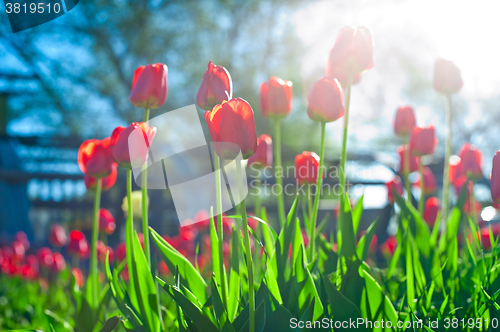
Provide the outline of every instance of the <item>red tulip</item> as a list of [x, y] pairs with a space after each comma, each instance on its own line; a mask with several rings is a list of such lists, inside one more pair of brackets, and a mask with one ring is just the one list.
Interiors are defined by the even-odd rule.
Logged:
[[26, 252], [24, 245], [19, 241], [16, 240], [12, 242], [11, 247], [13, 252], [13, 256], [12, 257], [14, 262], [20, 262], [24, 259], [25, 255], [25, 250]]
[[215, 106], [212, 111], [205, 111], [205, 117], [217, 155], [224, 159], [234, 159], [239, 153], [240, 149], [244, 159], [247, 159], [253, 155], [257, 148], [257, 138], [253, 111], [250, 105], [244, 99], [238, 98], [222, 102], [222, 104]]
[[43, 267], [47, 268], [51, 268], [52, 265], [54, 260], [52, 252], [49, 248], [45, 247], [41, 247], [37, 252], [37, 258], [40, 266]]
[[459, 154], [460, 162], [456, 170], [455, 177], [464, 176], [469, 179], [473, 180], [477, 180], [483, 177], [482, 166], [483, 168], [483, 155], [481, 151], [468, 143], [467, 143], [462, 146]]
[[318, 155], [313, 152], [305, 151], [295, 157], [295, 177], [298, 184], [300, 186], [303, 184], [316, 184], [318, 177], [319, 163], [320, 159]]
[[390, 182], [386, 183], [386, 187], [388, 191], [388, 200], [391, 204], [395, 202], [395, 197], [393, 191], [395, 190], [398, 195], [402, 196], [404, 192], [404, 189], [401, 181], [399, 176], [395, 176]]
[[87, 240], [84, 234], [78, 230], [74, 230], [69, 233], [69, 239], [67, 247], [68, 252], [81, 258], [85, 258], [89, 252], [89, 248]]
[[267, 82], [262, 83], [260, 89], [261, 110], [263, 117], [274, 119], [282, 119], [290, 113], [292, 105], [292, 82], [283, 80], [274, 76]]
[[[405, 154], [407, 150], [408, 146], [406, 145], [402, 145], [397, 148], [397, 149], [400, 159], [399, 169], [398, 173], [403, 174], [405, 170], [405, 163], [406, 159]], [[420, 157], [415, 156], [411, 153], [410, 152], [408, 158], [410, 162], [409, 165], [409, 172], [411, 173], [417, 171], [419, 168]]]
[[411, 134], [416, 124], [415, 114], [413, 108], [410, 106], [402, 106], [397, 109], [395, 118], [394, 123], [394, 128], [396, 135], [401, 136], [407, 136]]
[[413, 131], [411, 136], [410, 143], [410, 150], [414, 155], [418, 156], [429, 155], [434, 153], [437, 143], [437, 139], [435, 136], [435, 127], [431, 125], [427, 127], [422, 127], [416, 126]]
[[273, 153], [272, 140], [269, 135], [262, 134], [257, 140], [257, 148], [255, 154], [248, 159], [248, 166], [261, 167], [268, 167], [272, 166], [273, 158]]
[[490, 178], [491, 178], [490, 184], [491, 194], [492, 200], [497, 203], [500, 203], [500, 150], [499, 152], [498, 150], [493, 158], [492, 165], [492, 169]]
[[64, 257], [59, 253], [57, 252], [53, 254], [53, 262], [51, 268], [52, 271], [55, 272], [60, 272], [65, 269], [66, 265], [66, 263]]
[[[486, 227], [484, 227], [480, 229], [479, 234], [478, 234], [482, 242], [483, 248], [487, 250], [491, 249], [492, 247], [492, 243], [490, 237], [490, 226]], [[498, 238], [500, 234], [500, 225], [498, 224], [491, 224], [491, 234], [494, 239]]]
[[347, 81], [347, 77], [350, 76], [353, 78], [353, 82], [357, 79], [358, 81], [361, 73], [373, 67], [373, 45], [370, 30], [364, 27], [359, 27], [354, 29], [350, 27], [343, 27], [340, 31], [333, 47], [330, 52], [329, 59], [326, 68], [326, 74], [332, 78]]
[[459, 68], [451, 61], [446, 60], [442, 58], [438, 58], [435, 63], [434, 70], [434, 87], [437, 91], [442, 93], [449, 94], [457, 92], [462, 88], [463, 84]]
[[31, 266], [27, 264], [25, 264], [20, 267], [18, 273], [19, 271], [20, 276], [25, 280], [31, 281], [36, 279], [38, 276], [38, 271]]
[[67, 240], [66, 234], [64, 228], [57, 224], [55, 224], [51, 226], [51, 227], [49, 235], [49, 241], [53, 246], [58, 247], [62, 247], [66, 244]]
[[338, 119], [344, 115], [343, 98], [342, 88], [340, 84], [337, 80], [326, 77], [315, 82], [308, 96], [308, 115], [311, 120], [319, 122], [331, 122]]
[[[424, 179], [424, 195], [429, 195], [434, 193], [437, 189], [437, 185], [435, 177], [431, 169], [430, 168], [425, 166], [423, 169], [424, 175], [423, 173]], [[413, 184], [416, 186], [420, 187], [420, 179], [417, 179]], [[420, 173], [419, 176], [421, 176]]]
[[[102, 191], [107, 191], [113, 187], [116, 181], [117, 175], [117, 166], [114, 162], [112, 168], [112, 172], [109, 176], [101, 178], [102, 186]], [[96, 187], [97, 183], [97, 179], [87, 174], [84, 174], [84, 180], [87, 190], [94, 190]]]
[[[111, 138], [111, 143], [110, 148], [111, 154], [115, 162], [121, 166], [126, 168], [139, 167], [146, 163], [148, 156], [149, 148], [156, 133], [156, 127], [149, 127], [148, 123], [142, 122], [143, 123], [134, 122], [126, 128], [121, 126], [117, 127], [113, 132]], [[133, 132], [134, 134], [133, 139], [128, 139]], [[142, 136], [144, 137], [144, 141], [137, 139]], [[128, 143], [132, 143], [130, 147]]]
[[114, 251], [115, 255], [117, 261], [121, 262], [125, 260], [126, 258], [126, 244], [125, 242], [121, 242], [116, 246]]
[[111, 235], [114, 231], [116, 227], [115, 219], [109, 210], [102, 208], [101, 208], [99, 212], [99, 229], [101, 232], [105, 232], [109, 235]]
[[78, 153], [78, 164], [82, 172], [93, 177], [107, 177], [111, 175], [115, 164], [110, 152], [110, 146], [111, 140], [109, 137], [102, 140], [91, 139], [83, 142], [80, 147]]
[[70, 269], [73, 276], [75, 279], [75, 283], [79, 288], [83, 287], [83, 274], [81, 270], [78, 268], [74, 267]]
[[203, 76], [202, 83], [198, 91], [196, 99], [198, 105], [201, 109], [208, 110], [213, 109], [216, 105], [220, 104], [224, 101], [229, 101], [232, 97], [232, 82], [230, 74], [224, 67], [215, 65], [210, 60]]
[[135, 71], [129, 100], [137, 107], [152, 109], [160, 107], [166, 102], [168, 93], [168, 81], [167, 79], [168, 69], [165, 64], [157, 63], [138, 67]]
[[157, 268], [159, 275], [164, 276], [169, 274], [169, 270], [165, 262], [163, 260], [159, 262], [158, 261]]
[[105, 245], [102, 241], [98, 240], [97, 244], [96, 242], [98, 257], [98, 262], [101, 263], [105, 263], [106, 256], [109, 251], [109, 261], [111, 264], [114, 260], [114, 253], [113, 249]]
[[383, 253], [384, 253], [391, 256], [394, 255], [395, 252], [397, 247], [397, 240], [395, 236], [390, 236], [385, 242], [381, 244], [380, 249], [382, 252]]
[[428, 225], [432, 227], [435, 224], [439, 210], [440, 210], [439, 201], [436, 197], [431, 197], [426, 201], [424, 209], [423, 218]]
[[19, 242], [23, 245], [25, 250], [29, 250], [30, 246], [30, 243], [27, 236], [25, 232], [21, 231], [19, 231], [15, 234], [14, 239], [14, 240]]

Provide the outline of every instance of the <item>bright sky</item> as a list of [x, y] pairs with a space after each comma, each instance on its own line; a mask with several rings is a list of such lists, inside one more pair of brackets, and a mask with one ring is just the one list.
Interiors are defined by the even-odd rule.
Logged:
[[[403, 91], [408, 81], [400, 60], [395, 60], [395, 55], [407, 57], [431, 83], [434, 60], [438, 57], [442, 56], [455, 62], [461, 70], [464, 83], [460, 96], [466, 100], [469, 113], [463, 121], [470, 124], [478, 119], [481, 111], [480, 100], [500, 94], [500, 43], [498, 42], [500, 1], [453, 1], [421, 0], [399, 1], [392, 0], [380, 1], [361, 1], [353, 0], [348, 2], [330, 1], [322, 1], [302, 8], [291, 19], [296, 29], [297, 34], [309, 51], [304, 57], [301, 70], [304, 78], [317, 73], [319, 68], [323, 68], [327, 60], [329, 52], [341, 27], [348, 25], [353, 27], [363, 25], [371, 29], [374, 41], [375, 67], [365, 74], [360, 83], [353, 88], [351, 133], [356, 133], [351, 141], [361, 143], [358, 147], [367, 147], [370, 140], [381, 132], [389, 130], [397, 106], [411, 102]], [[439, 127], [441, 121], [436, 115], [435, 105], [417, 105], [417, 120], [419, 124], [435, 123]], [[329, 125], [330, 132], [336, 139], [340, 139], [341, 121]], [[424, 100], [438, 98], [434, 91], [429, 91]], [[375, 118], [386, 123], [366, 124]], [[363, 114], [356, 115], [362, 108]]]

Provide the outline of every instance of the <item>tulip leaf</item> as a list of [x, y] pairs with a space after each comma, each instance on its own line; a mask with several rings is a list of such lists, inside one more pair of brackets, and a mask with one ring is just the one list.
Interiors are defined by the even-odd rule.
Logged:
[[106, 321], [103, 326], [99, 332], [110, 332], [114, 330], [118, 325], [121, 320], [122, 319], [118, 316], [113, 316]]
[[170, 271], [175, 271], [177, 266], [179, 271], [179, 275], [181, 279], [181, 283], [183, 284], [195, 295], [199, 302], [204, 303], [207, 301], [206, 292], [207, 285], [203, 278], [193, 265], [181, 254], [160, 236], [157, 232], [150, 228], [150, 231], [154, 242], [157, 247], [160, 254]]
[[220, 293], [218, 288], [214, 277], [212, 277], [211, 283], [211, 287], [212, 291], [211, 293], [215, 315], [215, 317], [219, 325], [219, 330], [225, 332], [235, 332], [235, 331], [228, 318], [227, 312], [224, 306], [220, 297]]
[[149, 266], [136, 233], [134, 232], [133, 240], [132, 259], [132, 264], [129, 268], [134, 276], [133, 280], [142, 321], [146, 328], [151, 331], [158, 331], [160, 323], [158, 314], [159, 310], [156, 294], [156, 287], [150, 271]]
[[173, 286], [165, 285], [164, 288], [170, 295], [183, 311], [184, 314], [192, 321], [193, 325], [197, 328], [199, 332], [217, 332], [218, 329], [211, 320], [202, 313], [201, 309], [191, 302], [185, 295], [181, 293], [179, 289]]
[[376, 231], [379, 220], [379, 216], [369, 227], [366, 232], [360, 239], [357, 246], [357, 254], [359, 258], [363, 261], [365, 261], [368, 256], [370, 248], [371, 243]]
[[[230, 274], [228, 294], [228, 306], [227, 310], [229, 319], [232, 321], [236, 315], [238, 309], [240, 288], [239, 262], [239, 257], [238, 236], [232, 236], [231, 239], [230, 265]], [[235, 234], [236, 230], [235, 226], [232, 224], [233, 230], [233, 234]]]
[[357, 202], [355, 207], [353, 211], [352, 212], [353, 230], [355, 235], [358, 234], [359, 225], [361, 218], [363, 210], [363, 207], [364, 195], [362, 195]]

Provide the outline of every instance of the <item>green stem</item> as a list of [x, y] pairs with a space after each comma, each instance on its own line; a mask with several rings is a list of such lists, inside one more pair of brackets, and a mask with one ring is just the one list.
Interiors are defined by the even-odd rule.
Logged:
[[218, 237], [219, 265], [219, 270], [221, 283], [220, 287], [222, 290], [222, 299], [224, 307], [227, 309], [227, 293], [225, 277], [225, 272], [223, 256], [223, 231], [222, 212], [223, 214], [222, 205], [221, 182], [221, 162], [219, 157], [215, 155], [215, 161], [216, 191], [217, 215], [217, 225]]
[[[238, 180], [239, 196], [241, 200], [240, 206], [240, 210], [242, 217], [242, 221], [244, 241], [247, 263], [248, 280], [249, 298], [249, 332], [255, 332], [255, 301], [253, 268], [252, 255], [250, 246], [248, 226], [247, 220], [245, 199], [241, 199], [244, 197], [243, 184]], [[241, 179], [242, 177], [241, 161], [237, 161], [236, 165], [238, 173]]]
[[451, 95], [446, 93], [446, 122], [447, 130], [446, 135], [445, 156], [444, 163], [443, 186], [443, 195], [442, 202], [443, 206], [442, 213], [442, 225], [443, 231], [446, 227], [446, 222], [448, 217], [449, 201], [449, 162], [451, 154], [452, 146], [452, 132], [451, 128], [452, 114]]
[[99, 234], [99, 217], [100, 203], [102, 187], [102, 179], [97, 177], [97, 183], [96, 187], [94, 204], [93, 217], [92, 239], [91, 244], [91, 259], [90, 264], [92, 283], [92, 287], [93, 303], [96, 308], [98, 301], [98, 291], [99, 287], [98, 274], [97, 244]]
[[318, 213], [319, 201], [321, 194], [321, 190], [323, 171], [324, 155], [325, 145], [325, 141], [326, 123], [322, 121], [321, 126], [321, 133], [320, 156], [318, 174], [316, 185], [316, 194], [314, 200], [314, 205], [312, 211], [312, 217], [310, 223], [310, 233], [311, 239], [310, 237], [309, 252], [309, 262], [312, 262], [314, 255], [315, 233], [317, 215]]
[[255, 215], [259, 218], [261, 217], [261, 181], [260, 172], [259, 175], [257, 179], [256, 180], [256, 187], [257, 193], [255, 196], [255, 204], [254, 211]]
[[[134, 231], [133, 217], [133, 213], [132, 192], [132, 171], [131, 169], [127, 169], [127, 181], [126, 185], [127, 189], [127, 214], [126, 227], [129, 233], [133, 235]], [[131, 243], [131, 249], [134, 243]], [[126, 256], [129, 257], [129, 255]]]
[[[277, 201], [279, 217], [281, 227], [283, 227], [285, 223], [285, 218], [284, 195], [284, 190], [282, 180], [282, 172], [283, 174], [281, 155], [281, 135], [280, 122], [281, 122], [278, 118], [274, 123], [274, 142], [275, 144], [274, 149], [275, 171], [276, 182], [279, 188], [279, 194], [277, 197]], [[279, 169], [279, 176], [277, 170], [277, 169]]]
[[[311, 186], [309, 183], [308, 187], [307, 198], [308, 211], [309, 223], [311, 223], [313, 210], [312, 195], [311, 190]], [[311, 234], [308, 235], [311, 236]]]
[[424, 174], [424, 170], [423, 165], [422, 158], [419, 158], [419, 162], [420, 182], [420, 190], [421, 192], [419, 201], [418, 205], [418, 209], [421, 216], [423, 215], [424, 205], [425, 195], [425, 191]]
[[[148, 264], [151, 270], [150, 249], [149, 241], [148, 220], [148, 205], [147, 182], [147, 163], [144, 163], [142, 171], [142, 182], [141, 180], [142, 188], [142, 230], [144, 238], [144, 251]], [[144, 122], [148, 122], [149, 118], [150, 110], [146, 108], [144, 111]]]
[[344, 208], [346, 188], [345, 187], [345, 167], [347, 156], [347, 148], [348, 128], [348, 124], [350, 101], [351, 90], [352, 84], [352, 78], [349, 76], [346, 88], [345, 107], [343, 135], [342, 150], [341, 154], [340, 169], [340, 177], [339, 181], [341, 192], [340, 196], [339, 213], [338, 238], [337, 236], [338, 247], [339, 253], [341, 248], [342, 234], [342, 230], [346, 226], [343, 224], [344, 220]]
[[404, 156], [404, 179], [406, 188], [407, 196], [408, 201], [411, 202], [411, 185], [409, 181], [410, 165], [410, 151], [409, 142], [410, 136], [408, 136], [407, 143], [405, 147]]

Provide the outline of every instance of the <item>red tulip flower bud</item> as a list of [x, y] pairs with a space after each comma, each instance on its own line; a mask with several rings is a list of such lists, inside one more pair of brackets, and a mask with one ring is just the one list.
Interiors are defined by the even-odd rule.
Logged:
[[257, 138], [253, 111], [250, 105], [244, 99], [238, 98], [222, 102], [222, 104], [215, 106], [212, 111], [205, 111], [205, 117], [217, 155], [224, 159], [234, 160], [241, 150], [243, 159], [247, 159], [253, 155], [257, 148]]
[[83, 287], [83, 274], [81, 270], [78, 268], [74, 267], [70, 269], [73, 276], [75, 279], [75, 283], [79, 288]]
[[27, 236], [25, 232], [21, 231], [18, 231], [15, 235], [14, 240], [20, 242], [24, 247], [25, 251], [29, 250], [30, 246], [30, 243]]
[[109, 235], [111, 235], [114, 231], [116, 227], [115, 218], [114, 218], [109, 210], [102, 208], [101, 208], [99, 212], [99, 229], [101, 232], [105, 232]]
[[159, 275], [164, 276], [169, 274], [169, 270], [165, 262], [164, 261], [160, 261], [157, 265], [157, 268]]
[[167, 77], [168, 69], [165, 64], [157, 63], [139, 67], [135, 70], [133, 80], [132, 87], [129, 99], [134, 106], [149, 109], [154, 109], [162, 106], [166, 102], [168, 93]]
[[215, 65], [210, 60], [203, 76], [202, 83], [198, 91], [196, 99], [198, 105], [201, 109], [208, 110], [213, 109], [216, 105], [220, 104], [224, 101], [229, 101], [232, 97], [232, 82], [230, 74], [224, 67]]
[[47, 247], [41, 247], [37, 252], [37, 258], [40, 266], [46, 268], [51, 268], [51, 267], [53, 263], [53, 255], [51, 250]]
[[58, 273], [56, 272], [60, 272], [65, 269], [66, 265], [66, 263], [64, 257], [59, 253], [57, 252], [53, 254], [53, 262], [51, 268], [52, 271]]
[[402, 196], [404, 192], [404, 189], [401, 180], [399, 176], [395, 176], [390, 182], [386, 183], [386, 187], [388, 192], [388, 200], [391, 204], [395, 202], [395, 198], [394, 191], [400, 196]]
[[397, 109], [395, 118], [394, 123], [394, 128], [396, 135], [405, 137], [410, 135], [413, 131], [413, 129], [416, 125], [416, 121], [414, 111], [411, 106], [402, 106]]
[[359, 80], [359, 75], [363, 72], [373, 67], [373, 44], [370, 30], [364, 27], [359, 27], [354, 29], [350, 27], [343, 27], [340, 31], [333, 47], [330, 52], [329, 59], [326, 68], [326, 72], [329, 77], [340, 79], [340, 81], [345, 80], [350, 76], [354, 80]]
[[110, 152], [110, 146], [111, 140], [109, 137], [102, 140], [91, 139], [83, 142], [80, 147], [78, 153], [78, 164], [82, 172], [93, 177], [108, 177], [113, 173], [114, 162]]
[[439, 201], [436, 197], [431, 197], [426, 201], [423, 214], [423, 218], [428, 225], [432, 227], [435, 224], [439, 210], [440, 210]]
[[96, 245], [97, 246], [98, 260], [99, 263], [105, 263], [106, 256], [108, 253], [109, 251], [109, 261], [111, 264], [114, 260], [114, 253], [113, 249], [107, 246], [101, 241], [99, 240]]
[[126, 244], [125, 242], [121, 242], [116, 246], [114, 251], [116, 259], [120, 262], [126, 259]]
[[[424, 175], [423, 181], [424, 179], [424, 189], [423, 191], [425, 195], [429, 195], [434, 193], [437, 189], [437, 185], [435, 177], [432, 171], [429, 167], [424, 167], [423, 170]], [[420, 187], [420, 179], [417, 179], [412, 185]], [[419, 176], [421, 176], [420, 173]]]
[[318, 177], [319, 163], [320, 159], [318, 155], [313, 152], [305, 151], [295, 157], [295, 177], [298, 184], [300, 186], [303, 184], [316, 184]]
[[38, 260], [36, 256], [32, 254], [31, 254], [27, 256], [25, 260], [27, 265], [29, 265], [34, 271], [38, 271], [39, 269], [39, 264]]
[[341, 85], [337, 80], [326, 77], [315, 82], [308, 96], [308, 115], [311, 120], [319, 122], [330, 122], [335, 121], [344, 115], [343, 96]]
[[26, 250], [25, 249], [24, 245], [19, 241], [16, 240], [12, 242], [11, 246], [13, 253], [12, 259], [16, 262], [20, 262], [24, 259]]
[[291, 111], [292, 103], [292, 82], [283, 80], [273, 76], [266, 82], [262, 83], [260, 90], [261, 110], [263, 117], [274, 119], [280, 119], [285, 117]]
[[[111, 138], [111, 143], [110, 148], [111, 154], [115, 162], [121, 166], [126, 168], [139, 167], [146, 163], [148, 156], [149, 148], [156, 133], [156, 127], [149, 127], [148, 123], [142, 122], [143, 123], [134, 122], [126, 128], [121, 126], [117, 127], [113, 132]], [[133, 135], [131, 140], [129, 138], [131, 134]], [[138, 139], [144, 136], [144, 140]]]
[[467, 143], [462, 146], [459, 154], [460, 162], [457, 168], [455, 177], [460, 176], [464, 176], [472, 180], [477, 180], [483, 178], [482, 166], [483, 168], [483, 155], [481, 151], [468, 143]]
[[248, 159], [248, 166], [261, 167], [268, 167], [272, 166], [273, 160], [273, 151], [272, 140], [269, 135], [262, 134], [257, 140], [257, 149], [254, 155]]
[[491, 176], [491, 185], [490, 183], [491, 194], [492, 200], [497, 203], [500, 203], [500, 151], [497, 151], [497, 152], [493, 158]]
[[[112, 168], [112, 172], [109, 176], [101, 178], [102, 186], [102, 191], [107, 191], [113, 187], [116, 181], [117, 175], [117, 166], [114, 162]], [[84, 174], [84, 180], [87, 190], [94, 190], [96, 187], [97, 183], [97, 179], [87, 174]]]
[[435, 136], [435, 127], [431, 125], [427, 127], [422, 127], [416, 126], [413, 131], [410, 141], [410, 150], [413, 155], [420, 156], [433, 154], [437, 145], [437, 139]]
[[62, 247], [66, 244], [67, 240], [66, 234], [64, 228], [57, 224], [55, 224], [51, 226], [51, 227], [49, 235], [49, 241], [53, 246], [58, 247]]
[[459, 68], [451, 61], [446, 60], [442, 58], [438, 58], [435, 63], [434, 70], [434, 88], [439, 92], [446, 94], [451, 94], [457, 92], [462, 88], [463, 84]]
[[[403, 174], [405, 170], [405, 165], [406, 159], [405, 154], [409, 146], [405, 145], [400, 145], [397, 149], [400, 159], [399, 169], [398, 173]], [[409, 160], [409, 172], [411, 173], [417, 171], [419, 168], [419, 163], [420, 158], [410, 153], [409, 154], [408, 158]]]
[[68, 252], [71, 254], [79, 256], [81, 258], [85, 258], [89, 252], [89, 248], [87, 240], [85, 236], [81, 231], [77, 230], [74, 230], [69, 233], [69, 239], [67, 247]]
[[394, 236], [390, 236], [385, 242], [381, 244], [380, 249], [382, 252], [386, 254], [391, 256], [394, 255], [395, 251], [397, 247], [397, 238]]

